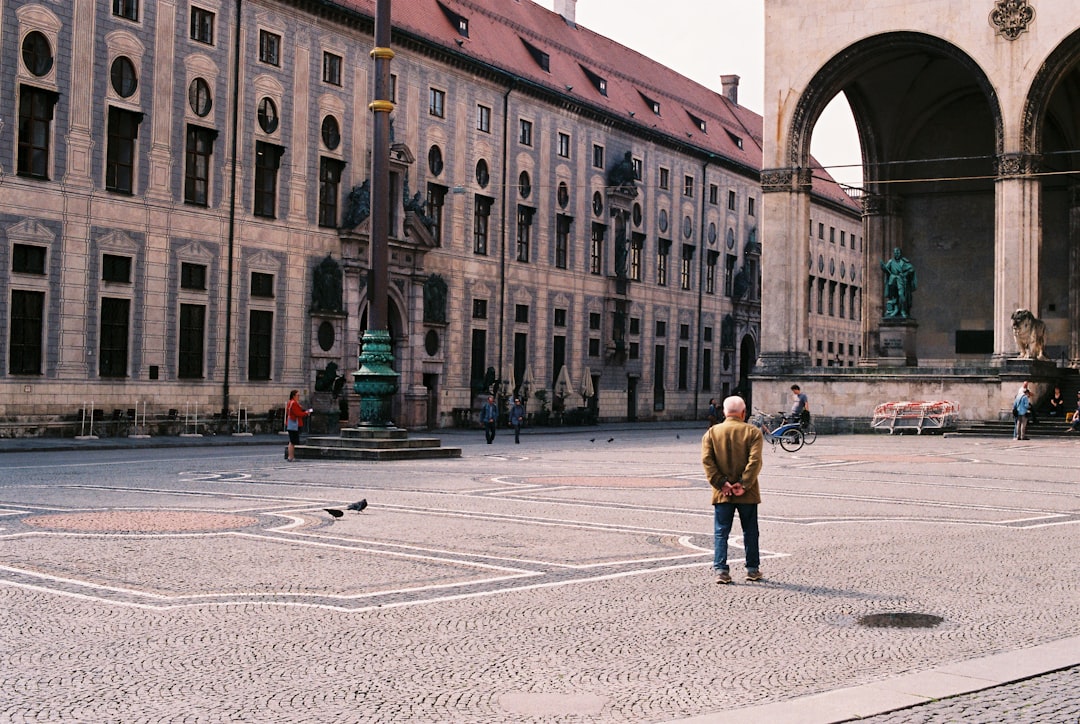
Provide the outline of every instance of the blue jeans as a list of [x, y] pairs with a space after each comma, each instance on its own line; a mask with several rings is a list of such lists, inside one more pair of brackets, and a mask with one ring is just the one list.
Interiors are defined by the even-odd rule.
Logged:
[[748, 571], [757, 571], [760, 565], [759, 534], [757, 512], [758, 504], [719, 503], [714, 505], [714, 559], [713, 568], [718, 571], [726, 571], [730, 569], [727, 563], [728, 538], [733, 525], [735, 512], [738, 511], [740, 523], [743, 533], [746, 567]]

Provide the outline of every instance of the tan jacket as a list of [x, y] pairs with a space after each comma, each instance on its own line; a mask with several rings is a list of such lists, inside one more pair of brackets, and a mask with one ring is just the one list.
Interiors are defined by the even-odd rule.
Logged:
[[[713, 489], [712, 504], [727, 502], [757, 504], [761, 502], [758, 476], [762, 467], [763, 436], [759, 429], [735, 418], [727, 418], [723, 423], [710, 427], [702, 439], [702, 462], [705, 473]], [[731, 497], [722, 495], [720, 489], [725, 481], [732, 482], [741, 482], [745, 489], [743, 496]]]

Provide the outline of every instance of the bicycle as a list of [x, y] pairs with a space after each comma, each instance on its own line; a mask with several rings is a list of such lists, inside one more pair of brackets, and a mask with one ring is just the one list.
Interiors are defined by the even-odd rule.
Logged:
[[762, 411], [757, 411], [748, 422], [762, 431], [764, 440], [774, 446], [779, 443], [781, 448], [789, 452], [797, 451], [804, 445], [805, 439], [798, 422], [784, 422], [781, 416], [781, 424], [774, 429], [770, 429], [768, 417]]
[[817, 432], [811, 417], [808, 421], [800, 425], [800, 430], [803, 434], [805, 445], [811, 445], [817, 440]]

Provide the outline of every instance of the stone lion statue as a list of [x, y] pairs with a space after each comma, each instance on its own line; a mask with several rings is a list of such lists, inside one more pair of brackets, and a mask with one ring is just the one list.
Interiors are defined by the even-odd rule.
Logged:
[[1045, 333], [1045, 323], [1039, 319], [1028, 309], [1018, 309], [1011, 316], [1013, 333], [1017, 346], [1020, 359], [1026, 359], [1047, 360], [1044, 355]]

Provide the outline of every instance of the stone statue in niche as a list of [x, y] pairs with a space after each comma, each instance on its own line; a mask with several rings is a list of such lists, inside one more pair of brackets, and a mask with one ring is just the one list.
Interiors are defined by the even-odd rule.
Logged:
[[736, 274], [733, 281], [732, 297], [734, 301], [739, 301], [746, 295], [749, 290], [750, 284], [749, 276], [746, 271], [744, 266]]
[[426, 214], [426, 204], [422, 197], [421, 191], [417, 191], [413, 196], [409, 197], [409, 185], [407, 174], [403, 183], [403, 208], [405, 212], [414, 214], [429, 232], [433, 232], [435, 225], [435, 220]]
[[724, 349], [735, 349], [735, 320], [731, 314], [727, 314], [723, 319], [721, 325], [721, 347]]
[[620, 279], [626, 279], [628, 270], [627, 265], [630, 242], [628, 237], [625, 218], [625, 214], [620, 212], [615, 218], [615, 270], [616, 276]]
[[371, 202], [369, 181], [365, 180], [360, 186], [353, 187], [346, 200], [344, 213], [341, 228], [346, 229], [353, 229], [369, 217]]
[[324, 370], [317, 372], [315, 383], [315, 392], [328, 392], [332, 390], [335, 382], [338, 377], [338, 368], [337, 363], [330, 361]]
[[427, 278], [424, 284], [423, 295], [423, 314], [424, 322], [429, 323], [446, 324], [448, 286], [442, 275], [434, 274]]
[[311, 311], [318, 312], [343, 312], [343, 292], [342, 271], [338, 262], [328, 255], [315, 267], [313, 277]]
[[624, 190], [636, 190], [636, 178], [632, 155], [628, 150], [624, 155], [623, 159], [612, 167], [608, 173], [608, 186], [615, 189]]

